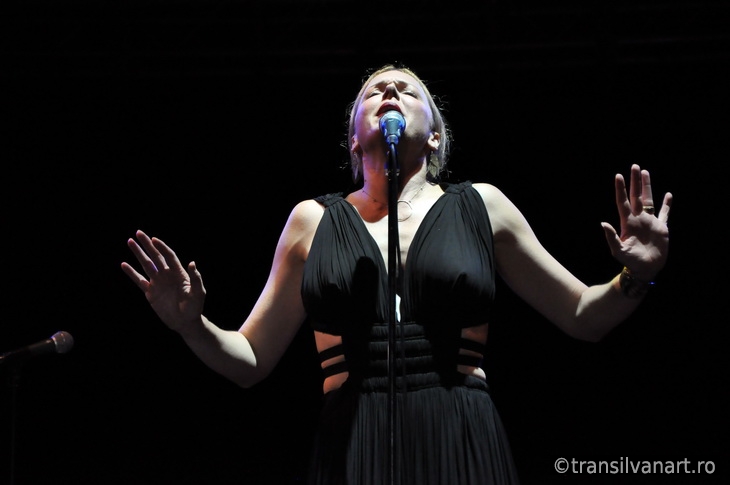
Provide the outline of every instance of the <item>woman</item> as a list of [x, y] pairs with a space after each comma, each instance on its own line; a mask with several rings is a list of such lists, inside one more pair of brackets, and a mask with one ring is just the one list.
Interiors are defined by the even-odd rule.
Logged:
[[[518, 482], [504, 430], [490, 398], [482, 364], [496, 273], [524, 300], [571, 337], [596, 342], [636, 309], [652, 280], [665, 264], [668, 250], [668, 218], [672, 196], [668, 192], [655, 216], [649, 172], [632, 165], [629, 195], [622, 175], [615, 176], [615, 194], [621, 225], [619, 234], [609, 223], [602, 223], [610, 250], [624, 271], [607, 283], [587, 287], [543, 249], [524, 217], [511, 201], [494, 186], [484, 183], [439, 184], [448, 152], [449, 137], [446, 124], [425, 84], [410, 70], [388, 65], [368, 76], [352, 106], [348, 139], [354, 177], [362, 180], [363, 188], [347, 195], [331, 194], [298, 203], [293, 209], [278, 242], [269, 278], [258, 300], [238, 332], [221, 329], [202, 315], [206, 291], [194, 261], [184, 267], [167, 244], [140, 231], [128, 243], [145, 275], [124, 262], [121, 269], [140, 287], [155, 312], [209, 367], [246, 388], [264, 379], [275, 367], [305, 319], [312, 325], [323, 371], [324, 401], [312, 456], [310, 484], [391, 484], [414, 484], [512, 484]], [[399, 317], [394, 394], [390, 393], [388, 366], [389, 293], [388, 262], [388, 149], [379, 124], [384, 112], [399, 111], [407, 122], [396, 147], [400, 173], [398, 181], [397, 313]]]

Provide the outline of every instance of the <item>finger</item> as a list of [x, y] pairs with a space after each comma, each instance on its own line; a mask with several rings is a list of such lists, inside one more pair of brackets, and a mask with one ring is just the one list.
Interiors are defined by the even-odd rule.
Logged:
[[166, 263], [167, 264], [174, 266], [178, 269], [182, 269], [182, 265], [179, 260], [175, 252], [165, 243], [160, 239], [154, 237], [150, 240], [153, 247], [154, 245], [155, 250]]
[[201, 274], [198, 270], [195, 262], [190, 262], [188, 265], [187, 271], [189, 275], [191, 286], [191, 293], [198, 295], [205, 295], [205, 290]]
[[636, 164], [631, 165], [630, 182], [630, 202], [633, 215], [634, 214], [639, 214], [643, 208], [641, 199], [642, 191], [642, 176], [640, 167]]
[[654, 204], [651, 186], [651, 181], [649, 172], [646, 170], [641, 170], [641, 195], [640, 199], [641, 205], [641, 210], [650, 214], [653, 215], [655, 212]]
[[641, 198], [643, 204], [654, 206], [651, 184], [651, 179], [650, 174], [648, 170], [642, 170], [641, 173], [642, 193]]
[[614, 255], [619, 254], [621, 247], [621, 242], [620, 238], [618, 234], [611, 224], [603, 222], [605, 223], [601, 223], [603, 229], [611, 252]]
[[125, 262], [121, 263], [121, 268], [126, 275], [143, 291], [146, 291], [149, 285], [149, 283], [140, 273], [135, 270], [132, 266]]
[[631, 205], [627, 195], [626, 187], [624, 178], [622, 174], [616, 174], [615, 179], [615, 197], [620, 219], [623, 220], [627, 218], [631, 213]]
[[127, 242], [128, 246], [135, 256], [141, 265], [146, 274], [150, 277], [158, 273], [158, 268], [148, 255], [137, 242], [133, 238], [129, 238]]
[[155, 271], [159, 271], [168, 269], [167, 261], [153, 242], [151, 238], [139, 229], [136, 234], [141, 246], [155, 266]]
[[658, 215], [659, 221], [667, 225], [671, 207], [673, 200], [673, 196], [671, 193], [667, 192], [664, 197], [663, 201], [662, 206]]

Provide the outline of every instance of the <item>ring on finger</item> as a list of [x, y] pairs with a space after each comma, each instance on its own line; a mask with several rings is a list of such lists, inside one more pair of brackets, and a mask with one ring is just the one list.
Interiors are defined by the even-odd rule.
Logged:
[[648, 214], [653, 215], [655, 214], [655, 209], [653, 205], [645, 205], [644, 207], [643, 205], [642, 211]]

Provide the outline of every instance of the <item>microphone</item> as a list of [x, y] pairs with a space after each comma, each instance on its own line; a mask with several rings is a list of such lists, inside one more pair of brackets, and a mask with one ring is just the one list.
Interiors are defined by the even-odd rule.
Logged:
[[67, 332], [63, 331], [59, 331], [47, 339], [0, 355], [0, 364], [9, 361], [20, 359], [26, 359], [33, 356], [51, 353], [57, 353], [62, 354], [70, 351], [74, 343], [73, 337]]
[[396, 110], [389, 110], [380, 118], [380, 127], [388, 145], [397, 144], [402, 133], [405, 129], [406, 125], [405, 119], [401, 113]]

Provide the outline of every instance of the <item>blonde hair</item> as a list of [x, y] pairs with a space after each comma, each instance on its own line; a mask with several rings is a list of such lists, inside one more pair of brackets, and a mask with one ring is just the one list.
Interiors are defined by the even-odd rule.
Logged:
[[426, 83], [407, 67], [387, 64], [372, 72], [365, 80], [357, 96], [350, 107], [348, 126], [347, 147], [349, 152], [353, 179], [356, 183], [362, 176], [362, 158], [352, 150], [352, 141], [354, 134], [355, 115], [365, 93], [366, 88], [373, 78], [385, 72], [392, 71], [398, 71], [406, 74], [414, 78], [425, 93], [433, 116], [431, 130], [440, 134], [440, 141], [438, 149], [429, 157], [428, 166], [428, 179], [433, 182], [438, 182], [441, 174], [445, 169], [448, 156], [451, 137], [446, 121], [436, 100], [427, 88]]

